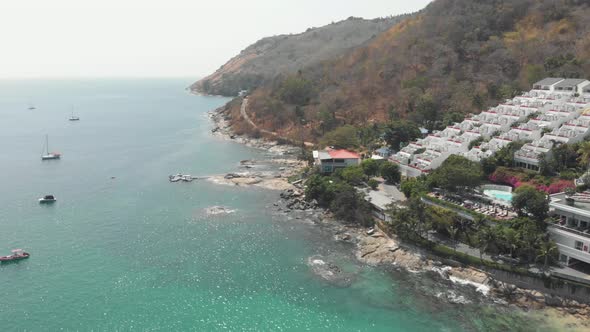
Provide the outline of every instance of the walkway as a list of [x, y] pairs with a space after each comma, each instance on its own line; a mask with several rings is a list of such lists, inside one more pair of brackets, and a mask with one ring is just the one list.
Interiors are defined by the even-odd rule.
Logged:
[[[456, 251], [478, 258], [480, 257], [480, 253], [479, 249], [471, 247], [466, 244], [457, 241], [456, 246]], [[453, 242], [449, 239], [445, 237], [435, 233], [429, 233], [427, 239], [438, 244], [443, 245], [452, 249], [453, 249]], [[484, 260], [493, 261], [492, 257], [488, 254], [484, 253], [482, 256]]]
[[[241, 105], [240, 112], [242, 118], [246, 120], [252, 127], [262, 133], [273, 136], [273, 137], [287, 141], [292, 141], [292, 140], [286, 137], [280, 136], [278, 133], [261, 128], [254, 123], [249, 116], [247, 112], [248, 98], [249, 97], [244, 97]], [[313, 143], [309, 142], [304, 142], [305, 146], [309, 147], [313, 147], [314, 145]]]

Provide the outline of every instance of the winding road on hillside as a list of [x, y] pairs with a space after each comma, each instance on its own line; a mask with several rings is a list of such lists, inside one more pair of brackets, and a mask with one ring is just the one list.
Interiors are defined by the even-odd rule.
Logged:
[[[259, 131], [264, 134], [271, 135], [276, 138], [281, 139], [288, 141], [292, 141], [292, 140], [286, 137], [284, 137], [275, 132], [271, 131], [258, 127], [251, 119], [247, 113], [248, 97], [244, 97], [241, 105], [240, 112], [241, 116], [255, 129]], [[313, 147], [314, 145], [313, 143], [309, 142], [304, 142], [305, 146], [309, 147]]]

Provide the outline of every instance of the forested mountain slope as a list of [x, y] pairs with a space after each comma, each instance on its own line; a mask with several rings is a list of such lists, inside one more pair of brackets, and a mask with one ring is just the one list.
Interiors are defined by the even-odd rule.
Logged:
[[192, 85], [191, 89], [196, 92], [232, 96], [237, 95], [240, 90], [253, 88], [263, 83], [267, 83], [278, 74], [296, 71], [322, 61], [343, 55], [345, 51], [363, 44], [385, 31], [405, 16], [399, 16], [369, 20], [352, 17], [346, 20], [331, 24], [318, 28], [311, 28], [301, 34], [282, 35], [265, 38], [248, 47], [221, 67], [216, 72]]
[[301, 135], [301, 129], [308, 139], [318, 138], [327, 131], [345, 124], [361, 125], [396, 118], [408, 118], [432, 129], [440, 126], [461, 114], [479, 111], [530, 87], [531, 83], [546, 76], [577, 77], [590, 78], [590, 5], [588, 0], [436, 0], [416, 15], [407, 18], [373, 39], [364, 46], [353, 49], [345, 55], [307, 67], [295, 74], [286, 74], [258, 88], [250, 97], [250, 112], [258, 124], [285, 134]]

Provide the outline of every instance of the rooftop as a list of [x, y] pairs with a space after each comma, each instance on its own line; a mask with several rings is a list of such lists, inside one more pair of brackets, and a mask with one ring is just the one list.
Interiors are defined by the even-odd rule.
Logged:
[[587, 192], [583, 193], [577, 194], [573, 196], [574, 200], [573, 206], [566, 203], [566, 193], [561, 193], [550, 195], [551, 201], [550, 205], [554, 207], [557, 205], [561, 208], [565, 210], [572, 210], [573, 213], [575, 209], [576, 210], [583, 210], [580, 212], [590, 213], [590, 193]]
[[564, 80], [563, 78], [546, 78], [540, 81], [535, 83], [534, 85], [552, 85]]
[[577, 86], [577, 85], [587, 80], [583, 79], [565, 79], [557, 84], [556, 87], [556, 88], [565, 87], [570, 87]]
[[340, 159], [359, 159], [361, 158], [359, 154], [343, 149], [333, 149], [327, 148], [329, 149], [317, 151], [313, 151], [313, 157], [321, 160]]

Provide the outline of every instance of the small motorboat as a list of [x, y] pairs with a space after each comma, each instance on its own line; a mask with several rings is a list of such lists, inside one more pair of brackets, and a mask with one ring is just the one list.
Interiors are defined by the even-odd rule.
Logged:
[[181, 178], [182, 181], [187, 182], [192, 182], [193, 180], [193, 179], [192, 175], [183, 175]]
[[177, 182], [181, 180], [182, 180], [183, 175], [181, 174], [178, 174], [174, 175], [170, 175], [169, 177], [169, 181], [172, 182]]
[[15, 250], [11, 250], [12, 254], [7, 256], [0, 256], [0, 263], [11, 262], [29, 258], [30, 254], [26, 252], [21, 249], [13, 249]]
[[44, 204], [50, 204], [56, 202], [56, 198], [52, 195], [45, 195], [44, 197], [40, 198], [39, 199], [39, 203]]

